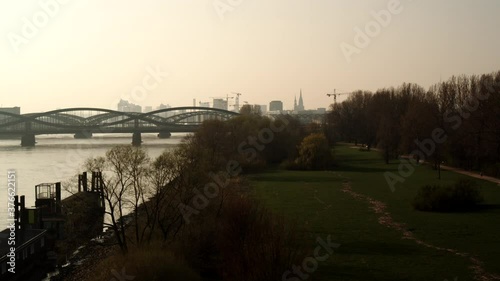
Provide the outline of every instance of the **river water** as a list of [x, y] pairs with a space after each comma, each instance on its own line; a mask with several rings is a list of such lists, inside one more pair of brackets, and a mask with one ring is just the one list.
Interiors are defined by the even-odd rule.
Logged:
[[[35, 205], [35, 185], [42, 183], [49, 183], [62, 182], [63, 186], [62, 197], [67, 197], [70, 193], [64, 190], [64, 185], [70, 182], [77, 183], [77, 175], [83, 172], [82, 167], [85, 160], [89, 157], [104, 156], [107, 150], [117, 145], [130, 144], [132, 139], [130, 134], [109, 134], [107, 135], [96, 135], [91, 139], [74, 139], [72, 135], [58, 135], [36, 136], [37, 143], [35, 147], [28, 148], [20, 146], [20, 140], [0, 140], [0, 231], [7, 227], [7, 209], [8, 205], [7, 176], [9, 170], [15, 170], [17, 184], [16, 195], [26, 195], [26, 206], [30, 207]], [[151, 158], [157, 157], [165, 150], [172, 149], [180, 143], [186, 134], [174, 134], [168, 139], [158, 139], [155, 134], [142, 134], [143, 146]]]

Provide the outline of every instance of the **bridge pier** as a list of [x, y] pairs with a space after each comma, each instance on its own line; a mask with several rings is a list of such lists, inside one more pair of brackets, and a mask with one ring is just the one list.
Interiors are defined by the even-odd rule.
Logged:
[[166, 139], [171, 137], [171, 133], [168, 131], [161, 131], [160, 133], [159, 131], [158, 138], [162, 139]]
[[35, 135], [33, 134], [26, 134], [21, 137], [21, 146], [24, 147], [34, 147], [36, 143]]
[[140, 146], [142, 142], [142, 140], [141, 133], [139, 132], [134, 132], [132, 138], [132, 145], [135, 146]]
[[86, 131], [80, 131], [82, 132], [78, 132], [74, 134], [74, 138], [77, 139], [88, 139], [92, 138], [93, 135], [92, 132]]

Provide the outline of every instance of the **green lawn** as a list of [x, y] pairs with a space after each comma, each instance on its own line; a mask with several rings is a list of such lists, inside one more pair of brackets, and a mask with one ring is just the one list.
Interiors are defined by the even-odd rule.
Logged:
[[[287, 171], [275, 168], [263, 173], [251, 175], [250, 179], [257, 197], [273, 210], [306, 226], [309, 239], [306, 243], [314, 250], [316, 237], [325, 237], [332, 235], [334, 241], [341, 244], [334, 255], [325, 262], [321, 262], [319, 268], [313, 275], [314, 280], [452, 280], [456, 277], [460, 280], [474, 280], [475, 275], [469, 258], [460, 257], [449, 252], [425, 247], [412, 240], [402, 239], [402, 233], [378, 223], [379, 215], [374, 213], [368, 202], [356, 199], [341, 191], [343, 181], [349, 181], [353, 191], [383, 202], [387, 205], [387, 210], [396, 222], [405, 223], [407, 230], [412, 231], [415, 237], [435, 246], [453, 249], [474, 255], [484, 263], [484, 269], [488, 272], [500, 275], [500, 185], [478, 180], [485, 198], [485, 207], [480, 211], [465, 213], [429, 213], [412, 210], [411, 202], [420, 186], [430, 183], [438, 183], [437, 172], [426, 166], [418, 167], [413, 175], [402, 184], [397, 184], [395, 192], [391, 191], [384, 178], [384, 172], [389, 171], [397, 172], [398, 163], [385, 165], [378, 152], [366, 152], [353, 149], [346, 145], [338, 145], [334, 151], [339, 166], [333, 171], [309, 172]], [[443, 170], [441, 183], [451, 183], [465, 176]]]

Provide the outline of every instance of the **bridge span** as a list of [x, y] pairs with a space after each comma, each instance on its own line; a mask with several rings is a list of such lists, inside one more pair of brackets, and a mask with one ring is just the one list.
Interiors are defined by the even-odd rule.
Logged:
[[0, 137], [14, 136], [21, 137], [21, 146], [34, 146], [36, 142], [35, 136], [46, 134], [74, 134], [74, 138], [91, 138], [93, 133], [132, 133], [132, 145], [141, 145], [141, 133], [158, 133], [159, 138], [168, 138], [173, 132], [195, 132], [204, 120], [227, 120], [239, 114], [235, 112], [220, 109], [203, 107], [193, 107], [189, 106], [163, 109], [145, 113], [129, 112], [123, 112], [98, 108], [74, 108], [60, 109], [42, 113], [14, 114], [0, 111]]

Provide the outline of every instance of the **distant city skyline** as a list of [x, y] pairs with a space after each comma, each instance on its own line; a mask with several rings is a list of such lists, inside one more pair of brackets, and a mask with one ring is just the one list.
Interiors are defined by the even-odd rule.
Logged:
[[[210, 98], [241, 93], [240, 103], [267, 105], [273, 100], [281, 100], [285, 109], [293, 109], [293, 97], [302, 88], [306, 109], [325, 108], [333, 102], [325, 93], [364, 90], [374, 91], [385, 87], [398, 86], [405, 82], [416, 83], [426, 88], [453, 75], [490, 73], [500, 69], [500, 39], [498, 35], [500, 0], [470, 1], [466, 0], [418, 1], [375, 0], [303, 1], [299, 0], [245, 1], [223, 14], [214, 9], [214, 1], [150, 0], [134, 2], [88, 0], [84, 1], [66, 1], [55, 9], [41, 5], [38, 1], [8, 1], [0, 3], [0, 78], [0, 102], [3, 107], [19, 106], [24, 113], [46, 111], [59, 108], [84, 107], [114, 108], [121, 98], [144, 107], [163, 103], [178, 106], [192, 105], [195, 98], [197, 102], [208, 102]], [[47, 15], [47, 21], [40, 25], [35, 15]], [[395, 1], [399, 3], [395, 9], [388, 9]], [[347, 99], [343, 96], [337, 102]]]

